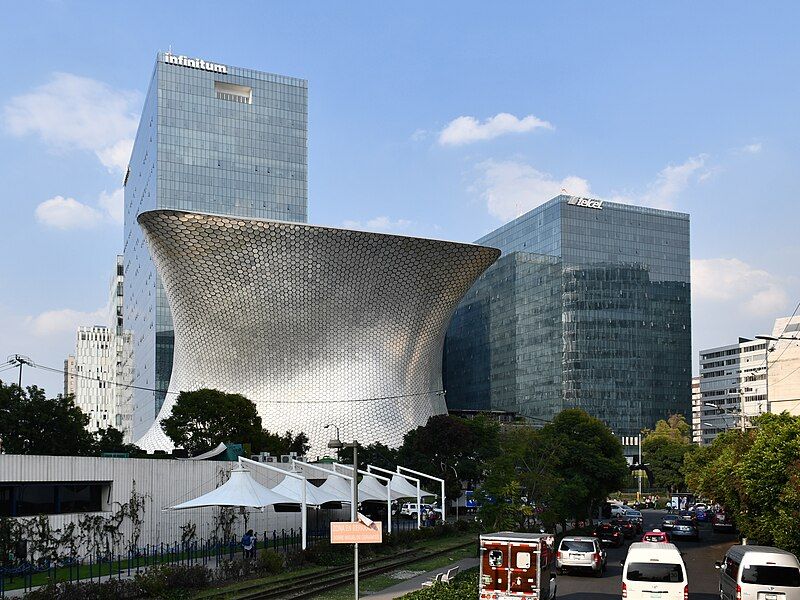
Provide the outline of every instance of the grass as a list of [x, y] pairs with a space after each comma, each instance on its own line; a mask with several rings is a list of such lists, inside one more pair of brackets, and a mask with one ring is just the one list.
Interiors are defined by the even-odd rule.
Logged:
[[[403, 566], [401, 570], [420, 571], [424, 572], [442, 569], [459, 560], [476, 556], [477, 540], [476, 546], [456, 549], [444, 555], [423, 559]], [[392, 577], [390, 573], [376, 575], [360, 580], [359, 585], [360, 596], [381, 591], [403, 581]], [[354, 585], [350, 585], [328, 591], [321, 595], [312, 597], [312, 600], [350, 600], [354, 595]], [[476, 535], [468, 535], [439, 540], [425, 547], [426, 551], [439, 550], [472, 540], [476, 540]]]

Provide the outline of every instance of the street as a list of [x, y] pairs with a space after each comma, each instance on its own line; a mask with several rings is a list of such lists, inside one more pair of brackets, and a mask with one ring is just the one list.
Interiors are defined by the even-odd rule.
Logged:
[[[729, 546], [737, 542], [739, 538], [734, 534], [726, 534], [714, 533], [709, 523], [701, 523], [701, 538], [699, 542], [679, 541], [675, 543], [682, 553], [687, 570], [690, 596], [690, 600], [715, 600], [719, 598], [718, 585], [718, 572], [714, 567], [714, 562], [721, 559]], [[602, 578], [596, 578], [588, 574], [558, 575], [557, 598], [565, 600], [602, 600], [619, 599], [621, 595], [621, 571], [620, 562], [624, 561], [628, 546], [634, 541], [639, 541], [642, 536], [637, 536], [632, 540], [626, 540], [625, 546], [618, 548], [607, 548], [608, 559], [606, 572]], [[662, 510], [642, 510], [644, 521], [644, 532], [660, 526], [662, 517], [667, 513]]]

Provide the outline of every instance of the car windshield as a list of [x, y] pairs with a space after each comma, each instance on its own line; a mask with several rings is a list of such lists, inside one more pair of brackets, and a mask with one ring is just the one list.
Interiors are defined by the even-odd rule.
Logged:
[[627, 579], [631, 581], [656, 582], [679, 583], [683, 581], [683, 570], [681, 564], [661, 563], [629, 563], [627, 570]]
[[629, 517], [633, 517], [637, 518], [642, 516], [642, 513], [638, 511], [629, 511], [626, 516]]
[[563, 540], [561, 544], [561, 551], [582, 552], [594, 552], [594, 544], [589, 541]]
[[793, 567], [766, 565], [753, 565], [743, 568], [741, 579], [743, 583], [765, 585], [783, 587], [800, 587], [800, 569]]
[[668, 515], [664, 517], [663, 521], [665, 522], [669, 522], [677, 520], [677, 517], [674, 515]]

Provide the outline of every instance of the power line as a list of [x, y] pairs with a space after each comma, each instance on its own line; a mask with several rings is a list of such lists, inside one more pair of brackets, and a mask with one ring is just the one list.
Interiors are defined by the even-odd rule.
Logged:
[[[783, 331], [776, 337], [781, 338], [785, 334], [787, 329], [791, 322], [794, 317], [800, 309], [800, 301], [795, 308], [792, 314], [785, 325]], [[777, 362], [782, 356], [791, 344], [787, 344], [782, 351], [778, 356], [778, 357], [773, 360], [773, 363]]]
[[[34, 363], [29, 366], [69, 376], [72, 376], [97, 382], [101, 382], [126, 388], [169, 394], [180, 394], [181, 392], [162, 390], [129, 384], [122, 383], [81, 374], [39, 364]], [[434, 395], [444, 395], [445, 391], [444, 389], [428, 391], [408, 394], [346, 400], [347, 403], [356, 403], [389, 400], [397, 400], [416, 397]], [[270, 401], [274, 404], [299, 404], [330, 403], [332, 400], [319, 400], [312, 399], [308, 400], [292, 400]]]

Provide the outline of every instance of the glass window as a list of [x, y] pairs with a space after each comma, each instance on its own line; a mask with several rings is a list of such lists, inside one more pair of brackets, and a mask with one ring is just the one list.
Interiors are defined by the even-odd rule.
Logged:
[[766, 565], [750, 565], [743, 569], [741, 579], [743, 583], [764, 585], [780, 587], [800, 587], [800, 570], [794, 567]]
[[663, 563], [630, 563], [627, 568], [627, 579], [631, 581], [678, 583], [683, 581], [683, 570], [681, 564]]
[[501, 567], [503, 564], [503, 552], [499, 550], [490, 550], [488, 560], [489, 566], [494, 567]]
[[571, 541], [566, 540], [562, 541], [560, 551], [584, 552], [594, 552], [594, 543], [587, 541]]

